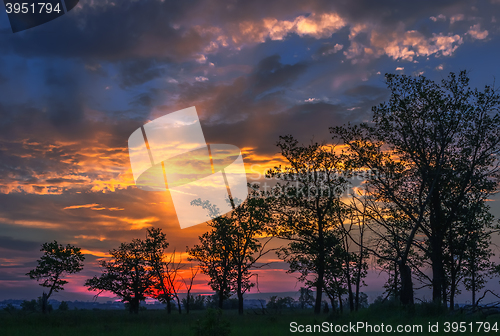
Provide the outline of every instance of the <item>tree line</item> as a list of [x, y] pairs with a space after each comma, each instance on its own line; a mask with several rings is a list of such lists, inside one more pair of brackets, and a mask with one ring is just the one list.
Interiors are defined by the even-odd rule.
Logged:
[[[191, 290], [198, 270], [209, 276], [209, 286], [215, 291], [220, 309], [229, 297], [236, 294], [239, 313], [243, 314], [243, 297], [257, 282], [255, 269], [264, 266], [263, 256], [274, 252], [289, 265], [288, 273], [298, 273], [298, 279], [315, 292], [314, 311], [320, 314], [325, 297], [341, 311], [346, 304], [351, 312], [358, 310], [365, 299], [361, 291], [368, 268], [368, 262], [372, 260], [389, 275], [386, 285], [386, 297], [407, 305], [414, 304], [416, 288], [430, 287], [434, 303], [454, 309], [456, 296], [464, 289], [470, 292], [472, 305], [478, 305], [482, 297], [478, 297], [488, 278], [500, 273], [500, 267], [492, 262], [491, 236], [499, 231], [499, 223], [490, 212], [488, 202], [499, 186], [500, 114], [500, 97], [494, 87], [486, 86], [482, 91], [470, 88], [468, 74], [464, 70], [437, 83], [422, 76], [386, 75], [386, 83], [390, 91], [390, 100], [372, 108], [373, 116], [371, 122], [330, 128], [334, 144], [318, 143], [302, 145], [292, 136], [281, 136], [277, 145], [286, 164], [268, 170], [265, 177], [276, 182], [271, 188], [250, 184], [251, 196], [245, 201], [228, 199], [234, 206], [234, 211], [223, 215], [207, 200], [193, 200], [192, 205], [204, 208], [212, 220], [208, 222], [210, 230], [199, 237], [199, 243], [186, 250], [190, 261], [198, 263], [187, 280], [180, 276], [181, 262], [176, 259], [175, 252], [167, 258], [166, 249], [169, 245], [163, 232], [156, 228], [147, 229], [146, 239], [136, 239], [110, 251], [111, 258], [99, 262], [103, 273], [84, 282], [90, 291], [110, 291], [129, 304], [130, 312], [138, 312], [140, 302], [150, 297], [166, 303], [169, 310], [172, 302], [181, 311], [180, 291], [187, 293], [184, 306], [188, 312], [191, 304]], [[50, 288], [45, 300], [54, 292], [63, 289], [62, 274], [78, 272], [82, 268], [83, 256], [78, 248], [69, 245], [65, 247], [56, 242], [42, 246], [45, 252], [36, 269], [27, 274], [32, 278], [43, 281], [41, 285]], [[271, 248], [271, 240], [277, 241], [280, 248]]]

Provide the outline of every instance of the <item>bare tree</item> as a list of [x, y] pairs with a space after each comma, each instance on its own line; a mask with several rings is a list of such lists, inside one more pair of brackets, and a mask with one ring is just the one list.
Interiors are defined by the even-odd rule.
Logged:
[[166, 240], [166, 236], [160, 229], [152, 228], [147, 230], [147, 237], [143, 244], [148, 258], [148, 263], [153, 273], [153, 287], [147, 292], [150, 296], [155, 298], [167, 305], [167, 312], [171, 314], [171, 304], [173, 300], [176, 300], [179, 313], [181, 313], [180, 299], [178, 294], [181, 284], [178, 279], [178, 273], [182, 266], [182, 260], [177, 261], [175, 249], [170, 255], [166, 250], [169, 245]]
[[191, 293], [195, 278], [196, 277], [198, 273], [200, 268], [191, 266], [190, 268], [191, 274], [191, 276], [187, 279], [183, 279], [183, 282], [186, 289], [186, 293], [187, 295], [185, 301], [185, 305], [186, 313], [188, 313], [189, 314], [191, 299], [192, 298]]

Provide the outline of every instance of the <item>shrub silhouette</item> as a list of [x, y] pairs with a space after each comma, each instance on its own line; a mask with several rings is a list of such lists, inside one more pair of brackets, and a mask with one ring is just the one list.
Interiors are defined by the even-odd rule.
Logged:
[[209, 308], [206, 313], [203, 319], [198, 319], [194, 328], [195, 332], [195, 336], [226, 336], [230, 335], [230, 327], [229, 323], [222, 315], [222, 310], [218, 309], [211, 309]]

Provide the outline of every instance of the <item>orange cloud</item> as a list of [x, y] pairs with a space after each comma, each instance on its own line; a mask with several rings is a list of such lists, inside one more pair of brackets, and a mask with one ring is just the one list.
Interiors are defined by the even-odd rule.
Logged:
[[253, 21], [248, 20], [231, 27], [225, 31], [218, 27], [208, 27], [196, 26], [195, 29], [202, 35], [213, 35], [212, 42], [205, 50], [205, 52], [212, 52], [216, 50], [221, 46], [225, 47], [229, 46], [228, 41], [231, 41], [238, 50], [242, 44], [251, 43], [263, 43], [266, 39], [277, 40], [282, 40], [289, 34], [293, 33], [301, 36], [310, 36], [317, 39], [330, 37], [334, 33], [345, 26], [348, 23], [336, 13], [313, 13], [307, 17], [302, 15], [298, 16], [293, 20], [281, 20], [271, 17]]
[[476, 39], [484, 39], [489, 35], [488, 30], [481, 31], [480, 24], [476, 24], [472, 26], [471, 26], [467, 33], [469, 35], [473, 38]]
[[95, 203], [93, 204], [76, 205], [70, 206], [63, 208], [63, 210], [73, 209], [86, 208], [92, 208], [100, 205]]
[[84, 249], [82, 249], [81, 252], [82, 254], [86, 254], [95, 256], [103, 258], [111, 257], [111, 255], [107, 252], [95, 251]]
[[[412, 62], [415, 57], [435, 55], [441, 56], [450, 56], [463, 42], [462, 37], [456, 34], [443, 35], [443, 33], [437, 34], [433, 33], [432, 37], [426, 37], [421, 33], [415, 30], [405, 31], [400, 29], [391, 33], [381, 33], [376, 31], [372, 31], [370, 40], [371, 46], [375, 51], [375, 56], [380, 56], [384, 54], [396, 60], [400, 59]], [[352, 58], [360, 53], [353, 52], [348, 58]]]
[[3, 141], [3, 146], [19, 149], [9, 151], [9, 156], [20, 158], [24, 160], [44, 160], [50, 168], [43, 171], [37, 171], [29, 166], [25, 168], [30, 173], [30, 178], [28, 179], [14, 171], [10, 172], [0, 180], [0, 193], [24, 192], [35, 194], [61, 194], [68, 190], [114, 191], [118, 189], [124, 189], [135, 184], [129, 167], [128, 152], [126, 148], [112, 148], [99, 139], [110, 135], [96, 134], [95, 138], [80, 142], [48, 141], [44, 143], [26, 140], [12, 141]]

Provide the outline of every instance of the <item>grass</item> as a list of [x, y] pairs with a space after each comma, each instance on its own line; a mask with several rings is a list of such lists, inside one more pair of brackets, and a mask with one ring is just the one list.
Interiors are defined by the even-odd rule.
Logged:
[[[39, 313], [26, 314], [17, 310], [11, 314], [4, 311], [0, 311], [0, 336], [57, 336], [62, 335], [81, 336], [97, 336], [101, 335], [112, 336], [144, 335], [183, 336], [195, 335], [194, 327], [198, 321], [206, 319], [206, 311], [193, 311], [189, 315], [173, 312], [169, 315], [163, 310], [154, 310], [142, 311], [137, 315], [130, 314], [126, 311], [92, 310], [73, 310], [69, 311], [55, 311], [45, 316]], [[477, 321], [494, 323], [498, 322], [500, 329], [500, 315], [492, 315], [487, 317], [444, 312], [432, 305], [417, 305], [411, 309], [388, 305], [371, 307], [352, 314], [346, 314], [342, 316], [336, 316], [324, 314], [317, 316], [309, 310], [300, 310], [276, 312], [263, 315], [257, 315], [252, 311], [248, 311], [244, 316], [239, 316], [236, 311], [223, 311], [223, 318], [229, 322], [231, 335], [236, 336], [258, 335], [267, 336], [305, 334], [311, 333], [290, 333], [290, 323], [295, 321], [299, 325], [312, 325], [326, 322], [338, 325], [361, 322], [369, 323], [373, 325], [383, 323], [395, 327], [401, 324], [418, 324], [423, 326], [423, 332], [417, 335], [450, 335], [455, 333], [444, 333], [444, 322], [463, 322], [468, 323]], [[427, 331], [429, 322], [433, 324], [440, 323], [440, 333], [432, 333]], [[486, 335], [486, 332], [464, 332], [459, 335]], [[496, 332], [492, 331], [488, 334], [500, 334], [500, 330]], [[323, 334], [345, 334], [336, 332]]]

